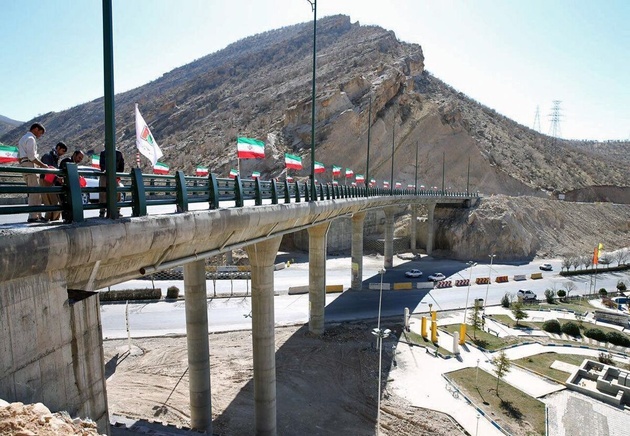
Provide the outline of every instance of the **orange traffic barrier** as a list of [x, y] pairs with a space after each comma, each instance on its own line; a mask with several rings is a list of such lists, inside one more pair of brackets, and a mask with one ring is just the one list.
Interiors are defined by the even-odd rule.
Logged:
[[476, 284], [489, 284], [490, 282], [490, 278], [488, 277], [477, 277], [475, 281]]
[[470, 283], [469, 279], [460, 279], [455, 281], [455, 286], [468, 286]]
[[496, 283], [505, 283], [509, 281], [509, 280], [508, 276], [497, 276], [495, 280]]

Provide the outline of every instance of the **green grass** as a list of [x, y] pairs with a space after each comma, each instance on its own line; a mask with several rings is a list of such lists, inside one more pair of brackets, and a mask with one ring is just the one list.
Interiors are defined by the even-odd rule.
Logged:
[[556, 360], [579, 366], [587, 356], [571, 355], [560, 354], [549, 352], [519, 359], [513, 362], [531, 370], [544, 375], [560, 383], [565, 383], [570, 374], [568, 373], [550, 368], [551, 364]]
[[535, 329], [540, 328], [534, 324], [536, 323], [526, 321], [530, 318], [520, 320], [517, 328], [516, 322], [513, 318], [508, 315], [500, 314], [494, 314], [492, 315], [488, 315], [488, 318], [495, 320], [501, 323], [506, 325], [511, 328]]
[[[525, 341], [515, 337], [501, 338], [494, 335], [478, 329], [475, 334], [471, 325], [467, 325], [467, 342], [471, 342], [480, 347], [493, 351], [517, 343], [523, 342]], [[451, 334], [455, 332], [459, 332], [460, 324], [449, 324], [451, 325], [440, 326], [440, 328]]]
[[[403, 332], [404, 337], [408, 342], [422, 346], [428, 348], [434, 352], [436, 348], [440, 354], [445, 355], [450, 355], [454, 354], [448, 350], [443, 348], [432, 342], [428, 338], [426, 339], [419, 334], [412, 332]], [[430, 334], [430, 330], [428, 333]]]
[[596, 308], [589, 304], [588, 300], [579, 300], [571, 300], [568, 302], [563, 302], [555, 300], [553, 304], [544, 303], [540, 303], [539, 308], [542, 309], [565, 310], [577, 312], [580, 314], [595, 310]]
[[497, 385], [497, 377], [479, 368], [477, 375], [477, 368], [473, 367], [456, 371], [446, 374], [464, 393], [472, 401], [502, 427], [512, 433], [519, 427], [528, 430], [527, 434], [545, 435], [545, 407], [544, 403], [505, 383], [500, 381], [498, 394], [496, 389]]

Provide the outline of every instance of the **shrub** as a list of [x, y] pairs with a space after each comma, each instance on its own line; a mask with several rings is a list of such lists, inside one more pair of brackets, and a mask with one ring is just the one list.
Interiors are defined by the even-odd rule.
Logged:
[[564, 324], [563, 324], [561, 328], [562, 332], [568, 335], [573, 336], [581, 336], [579, 325], [576, 322], [570, 321]]
[[605, 288], [601, 288], [599, 291], [599, 296], [602, 298], [606, 297], [608, 293], [607, 292]]
[[552, 289], [546, 289], [544, 292], [545, 297], [548, 304], [552, 304], [554, 299], [555, 293]]
[[612, 309], [616, 309], [617, 307], [617, 303], [614, 302], [614, 301], [607, 297], [603, 297], [602, 300], [603, 305], [607, 307]]
[[613, 361], [612, 356], [610, 353], [600, 352], [598, 356], [598, 358], [599, 362], [605, 364], [609, 365], [613, 364]]
[[173, 299], [177, 299], [179, 295], [179, 288], [176, 286], [171, 286], [167, 289], [167, 293], [166, 298]]
[[508, 293], [505, 293], [501, 300], [501, 306], [505, 308], [509, 308], [510, 306], [510, 298]]
[[623, 292], [627, 290], [627, 287], [624, 281], [623, 280], [619, 280], [616, 286], [619, 291]]
[[600, 329], [596, 328], [589, 328], [584, 332], [584, 336], [596, 340], [600, 342], [606, 342], [607, 340], [606, 333]]
[[608, 343], [609, 342], [614, 345], [629, 347], [630, 345], [630, 338], [622, 333], [614, 331], [615, 332], [608, 332], [606, 335]]
[[562, 332], [561, 327], [559, 321], [555, 319], [551, 319], [544, 322], [542, 326], [542, 330], [552, 333], [556, 333], [558, 334]]
[[564, 299], [564, 298], [566, 295], [566, 291], [561, 289], [557, 291], [557, 295], [560, 299]]

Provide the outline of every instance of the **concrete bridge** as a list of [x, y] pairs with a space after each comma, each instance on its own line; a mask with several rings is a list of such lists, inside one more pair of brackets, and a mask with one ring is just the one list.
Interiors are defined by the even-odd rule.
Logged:
[[[109, 432], [98, 297], [93, 290], [182, 264], [184, 271], [190, 388], [191, 426], [212, 433], [212, 425], [205, 259], [241, 247], [245, 248], [251, 265], [253, 361], [256, 435], [276, 435], [276, 408], [274, 314], [274, 262], [283, 234], [306, 229], [309, 235], [309, 330], [315, 334], [323, 334], [326, 276], [326, 238], [331, 221], [341, 217], [352, 217], [352, 289], [362, 289], [363, 222], [367, 211], [383, 208], [386, 217], [384, 253], [384, 268], [393, 266], [394, 210], [411, 205], [411, 215], [416, 215], [418, 205], [427, 205], [429, 222], [427, 252], [431, 253], [433, 242], [433, 214], [436, 207], [467, 207], [476, 196], [419, 196], [411, 195], [389, 195], [218, 209], [103, 221], [90, 219], [68, 226], [39, 226], [35, 228], [6, 228], [0, 239], [0, 399], [27, 402], [42, 401], [53, 410], [67, 410], [72, 415], [87, 416], [97, 421], [101, 432]], [[415, 251], [415, 228], [413, 224], [410, 248]]]

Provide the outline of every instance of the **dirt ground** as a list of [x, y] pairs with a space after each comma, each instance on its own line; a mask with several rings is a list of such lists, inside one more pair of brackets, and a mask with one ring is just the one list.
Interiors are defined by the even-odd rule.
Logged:
[[[277, 426], [280, 435], [376, 435], [378, 376], [378, 352], [369, 324], [357, 322], [328, 327], [323, 337], [312, 337], [305, 326], [276, 328]], [[186, 338], [181, 336], [132, 340], [131, 354], [126, 340], [108, 340], [104, 342], [109, 409], [111, 414], [188, 426], [189, 422]], [[241, 435], [254, 433], [253, 369], [251, 331], [215, 333], [209, 336], [211, 372], [213, 429], [215, 435]], [[445, 414], [412, 407], [407, 402], [384, 389], [381, 402], [381, 435], [450, 435], [460, 433], [458, 427]], [[393, 362], [392, 347], [396, 338], [391, 337], [383, 342], [383, 388]], [[383, 325], [399, 335], [401, 326]]]

